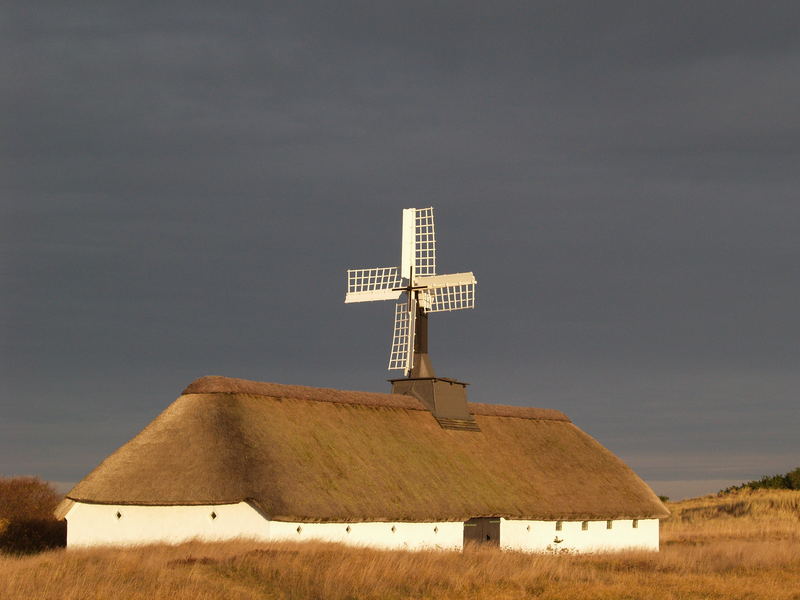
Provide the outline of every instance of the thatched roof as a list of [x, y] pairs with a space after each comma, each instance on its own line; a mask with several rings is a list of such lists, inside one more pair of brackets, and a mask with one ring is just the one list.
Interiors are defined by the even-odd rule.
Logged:
[[669, 514], [655, 495], [622, 461], [569, 421], [564, 414], [554, 410], [469, 403], [481, 432], [445, 431], [421, 403], [410, 396], [356, 392], [255, 382], [221, 377], [204, 377], [192, 383], [177, 400], [135, 437], [112, 454], [66, 495], [69, 500], [96, 503], [158, 505], [225, 504], [247, 500], [270, 519], [297, 521], [458, 521], [477, 516], [500, 516], [519, 519], [594, 519], [663, 517]]

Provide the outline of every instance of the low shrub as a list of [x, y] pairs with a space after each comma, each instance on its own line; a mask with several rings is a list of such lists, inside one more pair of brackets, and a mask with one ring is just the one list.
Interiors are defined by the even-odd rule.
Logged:
[[36, 477], [13, 477], [0, 479], [0, 552], [20, 554], [37, 552], [66, 545], [66, 522], [56, 520], [52, 514], [61, 498], [52, 485]]
[[0, 533], [0, 552], [19, 554], [30, 554], [54, 548], [66, 546], [66, 521], [52, 519], [15, 520], [7, 522]]
[[736, 486], [731, 486], [719, 492], [721, 494], [726, 494], [747, 488], [750, 489], [777, 489], [800, 490], [800, 466], [785, 474], [766, 475], [757, 480], [746, 482]]

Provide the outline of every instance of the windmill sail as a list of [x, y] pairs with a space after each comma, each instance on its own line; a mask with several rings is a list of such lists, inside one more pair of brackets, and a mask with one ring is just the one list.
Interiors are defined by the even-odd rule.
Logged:
[[418, 276], [425, 276], [434, 275], [436, 270], [436, 245], [433, 207], [421, 209], [410, 208], [403, 211], [403, 232], [401, 250], [401, 275], [410, 281], [414, 280]]
[[354, 269], [348, 270], [348, 285], [345, 303], [393, 299], [398, 299], [401, 293], [402, 279], [397, 267], [383, 267], [367, 269]]
[[[345, 303], [384, 300], [397, 300], [405, 292], [406, 300], [396, 304], [392, 342], [388, 370], [403, 370], [408, 375], [414, 367], [415, 357], [415, 336], [420, 335], [420, 340], [427, 340], [427, 317], [425, 313], [450, 311], [474, 308], [476, 280], [471, 272], [442, 275], [436, 275], [436, 240], [433, 207], [419, 209], [413, 208], [403, 209], [401, 257], [401, 267], [387, 267], [347, 270], [348, 284]], [[427, 349], [420, 350], [422, 363], [427, 359]]]
[[414, 243], [415, 263], [414, 276], [426, 276], [435, 275], [436, 269], [435, 229], [434, 225], [433, 207], [423, 209], [415, 209], [415, 236]]
[[476, 279], [471, 272], [417, 278], [416, 284], [424, 287], [420, 294], [420, 304], [426, 312], [440, 312], [475, 308], [475, 293]]
[[416, 303], [413, 297], [407, 302], [396, 303], [395, 312], [395, 317], [391, 351], [388, 370], [404, 370], [407, 374], [413, 367], [413, 359], [416, 307]]
[[401, 274], [404, 279], [411, 280], [415, 265], [415, 237], [416, 209], [412, 208], [403, 210], [401, 253]]

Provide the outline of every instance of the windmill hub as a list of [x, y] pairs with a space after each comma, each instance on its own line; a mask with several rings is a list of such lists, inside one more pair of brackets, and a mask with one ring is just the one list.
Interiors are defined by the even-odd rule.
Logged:
[[430, 313], [474, 308], [476, 280], [472, 272], [436, 275], [436, 249], [433, 207], [421, 209], [404, 209], [400, 267], [383, 267], [348, 270], [348, 285], [345, 303], [382, 300], [398, 300], [405, 292], [406, 298], [396, 303], [394, 328], [388, 369], [405, 371], [406, 379], [391, 379], [393, 392], [415, 396], [428, 407], [443, 427], [473, 430], [478, 428], [467, 408], [465, 383], [450, 379], [436, 377], [428, 355], [428, 317]]

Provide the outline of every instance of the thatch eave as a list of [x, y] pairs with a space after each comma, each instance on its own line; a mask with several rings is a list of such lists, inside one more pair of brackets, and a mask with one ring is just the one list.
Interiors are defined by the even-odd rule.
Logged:
[[54, 510], [52, 515], [58, 520], [63, 520], [67, 514], [74, 504], [74, 500], [68, 497], [61, 500]]

